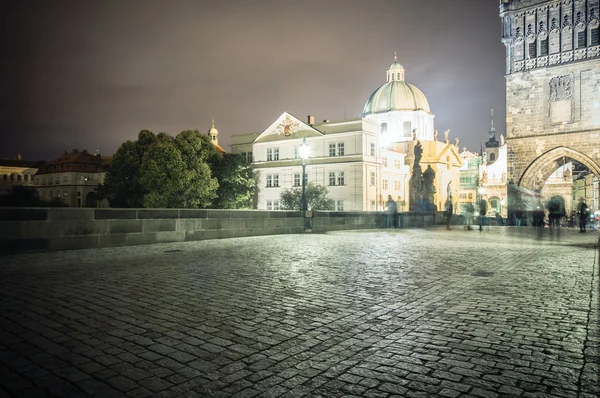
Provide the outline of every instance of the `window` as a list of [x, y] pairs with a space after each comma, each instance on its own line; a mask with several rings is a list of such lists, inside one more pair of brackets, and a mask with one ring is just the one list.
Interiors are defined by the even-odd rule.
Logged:
[[585, 48], [587, 43], [586, 42], [586, 33], [584, 29], [583, 31], [579, 31], [577, 34], [578, 39], [577, 40], [577, 44], [578, 42], [577, 48]]
[[268, 148], [267, 151], [267, 161], [274, 161], [279, 160], [279, 148]]
[[533, 41], [528, 44], [529, 54], [529, 58], [535, 58], [536, 56], [536, 45], [535, 41]]
[[7, 174], [3, 174], [3, 180], [7, 180], [8, 179], [8, 175]]
[[382, 159], [382, 163], [384, 167], [388, 167], [388, 159], [387, 157], [383, 157]]
[[396, 180], [395, 182], [394, 180], [394, 191], [400, 191], [400, 181]]
[[376, 204], [375, 200], [372, 200], [371, 203], [371, 211], [375, 211], [376, 209]]
[[294, 148], [294, 156], [293, 154], [294, 159], [298, 159], [299, 157], [299, 148], [300, 147], [296, 146]]
[[387, 190], [389, 186], [388, 182], [389, 181], [385, 179], [383, 180], [382, 181], [382, 189]]
[[496, 159], [496, 157], [494, 153], [491, 153], [490, 156], [490, 161], [495, 161]]
[[591, 29], [591, 33], [590, 35], [591, 41], [590, 39], [590, 44], [594, 46], [600, 44], [599, 27], [596, 27]]
[[400, 159], [395, 159], [394, 162], [394, 167], [397, 169], [401, 169], [401, 163]]
[[540, 41], [540, 56], [547, 56], [548, 54], [548, 39], [544, 39]]
[[335, 156], [336, 154], [336, 144], [334, 143], [330, 143], [329, 146], [329, 156]]
[[44, 191], [46, 190], [42, 191], [42, 197], [44, 197], [45, 199], [46, 195], [46, 191]]
[[329, 172], [329, 185], [332, 186], [336, 185], [336, 176], [335, 172]]
[[20, 175], [19, 173], [17, 176], [17, 181], [21, 181], [22, 177], [21, 173]]
[[297, 187], [301, 185], [301, 174], [299, 173], [294, 173], [294, 177], [293, 184], [296, 188]]
[[241, 152], [241, 156], [246, 160], [247, 160], [247, 153], [245, 152]]
[[55, 178], [55, 184], [60, 184], [60, 178], [61, 177], [57, 176]]
[[277, 174], [270, 174], [266, 175], [266, 187], [279, 187], [279, 175]]
[[279, 200], [267, 200], [266, 203], [266, 209], [269, 210], [279, 210]]
[[375, 172], [371, 172], [370, 175], [370, 184], [371, 186], [375, 186], [376, 182], [376, 179]]
[[406, 137], [411, 137], [411, 134], [412, 126], [410, 121], [407, 121], [403, 122], [403, 136]]
[[338, 172], [337, 177], [337, 185], [341, 185], [341, 186], [345, 185], [345, 176], [344, 172]]
[[376, 143], [371, 142], [370, 145], [370, 154], [371, 156], [375, 156], [376, 155], [375, 144]]
[[336, 200], [335, 203], [335, 210], [338, 211], [344, 211], [344, 200]]
[[344, 148], [344, 143], [337, 143], [337, 155], [340, 156], [344, 156], [345, 151]]
[[252, 163], [253, 159], [253, 155], [252, 152], [248, 152], [247, 157], [248, 162], [251, 163]]

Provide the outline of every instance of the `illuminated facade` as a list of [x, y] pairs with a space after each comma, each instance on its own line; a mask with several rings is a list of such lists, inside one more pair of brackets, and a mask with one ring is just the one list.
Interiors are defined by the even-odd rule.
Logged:
[[365, 105], [362, 118], [339, 121], [325, 120], [321, 123], [315, 123], [313, 115], [303, 121], [285, 112], [262, 132], [232, 136], [232, 153], [242, 154], [252, 163], [259, 176], [259, 187], [258, 210], [278, 210], [281, 191], [301, 187], [301, 162], [297, 149], [305, 137], [311, 153], [307, 162], [307, 182], [326, 186], [337, 211], [383, 211], [389, 194], [397, 203], [398, 211], [409, 210], [409, 182], [413, 160], [413, 150], [418, 141], [423, 147], [421, 166], [423, 171], [430, 165], [436, 173], [434, 202], [438, 209], [442, 207], [449, 192], [457, 202], [458, 194], [459, 169], [463, 164], [458, 152], [458, 140], [451, 144], [447, 132], [444, 141], [439, 141], [433, 123], [434, 116], [431, 112], [426, 97], [418, 88], [404, 81], [404, 68], [395, 61], [386, 71], [386, 82], [372, 93]]
[[39, 165], [44, 162], [35, 162], [22, 160], [20, 153], [16, 159], [0, 159], [0, 195], [5, 194], [15, 186], [20, 186], [33, 187], [34, 183], [34, 176], [38, 169]]
[[44, 200], [51, 200], [58, 197], [69, 207], [108, 207], [108, 201], [98, 199], [95, 189], [98, 185], [103, 183], [106, 174], [108, 170], [108, 158], [103, 158], [99, 155], [90, 154], [86, 150], [80, 151], [75, 149], [70, 153], [66, 151], [62, 156], [40, 166], [34, 178], [34, 187], [38, 190], [40, 198]]

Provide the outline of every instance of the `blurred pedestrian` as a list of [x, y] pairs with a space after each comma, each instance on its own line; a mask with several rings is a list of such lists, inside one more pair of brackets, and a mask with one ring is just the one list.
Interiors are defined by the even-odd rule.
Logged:
[[487, 202], [484, 198], [479, 201], [479, 231], [483, 231], [483, 225], [485, 221], [485, 217], [487, 213]]
[[515, 225], [519, 227], [521, 226], [522, 219], [523, 215], [523, 211], [521, 210], [519, 206], [518, 205], [515, 211]]
[[446, 229], [451, 231], [450, 225], [451, 219], [453, 212], [453, 206], [452, 202], [450, 198], [448, 198], [445, 204]]
[[386, 206], [387, 216], [387, 228], [395, 228], [395, 220], [397, 205], [396, 207], [396, 202], [393, 200], [391, 195], [388, 195], [387, 208]]
[[474, 214], [475, 210], [474, 206], [472, 202], [469, 202], [466, 207], [466, 227], [464, 227], [468, 230], [472, 230], [473, 229], [471, 226], [473, 214]]
[[578, 210], [580, 233], [585, 233], [586, 231], [586, 226], [588, 215], [589, 210], [588, 207], [583, 198], [579, 200], [579, 202], [577, 210]]

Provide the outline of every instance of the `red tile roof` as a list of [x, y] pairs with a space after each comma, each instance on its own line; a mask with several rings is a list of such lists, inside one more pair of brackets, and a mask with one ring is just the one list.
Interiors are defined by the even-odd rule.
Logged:
[[63, 172], [84, 172], [91, 173], [108, 171], [110, 158], [88, 153], [86, 150], [80, 151], [74, 150], [71, 152], [66, 152], [60, 157], [41, 165], [36, 175], [43, 174], [47, 174]]

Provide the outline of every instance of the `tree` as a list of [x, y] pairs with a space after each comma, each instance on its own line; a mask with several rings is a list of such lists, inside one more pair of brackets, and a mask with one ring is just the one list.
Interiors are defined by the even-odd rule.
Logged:
[[142, 160], [142, 164], [139, 171], [141, 185], [145, 192], [143, 199], [143, 207], [190, 208], [202, 208], [210, 206], [216, 194], [218, 183], [216, 179], [211, 177], [211, 170], [205, 160], [211, 158], [212, 152], [206, 144], [213, 145], [197, 131], [184, 131], [174, 139], [168, 136], [162, 136], [149, 146]]
[[257, 183], [254, 172], [251, 165], [246, 161], [244, 157], [238, 154], [224, 154], [213, 166], [213, 172], [219, 183], [219, 187], [217, 191], [217, 197], [214, 204], [214, 208], [233, 209], [249, 209], [254, 207], [254, 198], [258, 190]]
[[30, 187], [17, 185], [10, 189], [6, 195], [0, 196], [0, 207], [65, 207], [66, 205], [59, 197], [55, 197], [48, 201], [41, 199], [36, 189]]
[[[311, 183], [306, 184], [306, 196], [308, 208], [312, 210], [334, 210], [334, 201], [328, 197], [328, 192], [326, 187]], [[301, 210], [302, 200], [302, 188], [295, 188], [283, 190], [280, 196], [280, 208], [284, 210]]]
[[139, 172], [146, 150], [159, 139], [155, 134], [147, 130], [143, 130], [139, 133], [137, 141], [127, 141], [120, 146], [113, 158], [110, 165], [110, 169], [105, 178], [104, 184], [98, 187], [97, 191], [108, 198], [111, 207], [143, 207], [143, 198], [146, 192], [140, 183], [140, 177]]

